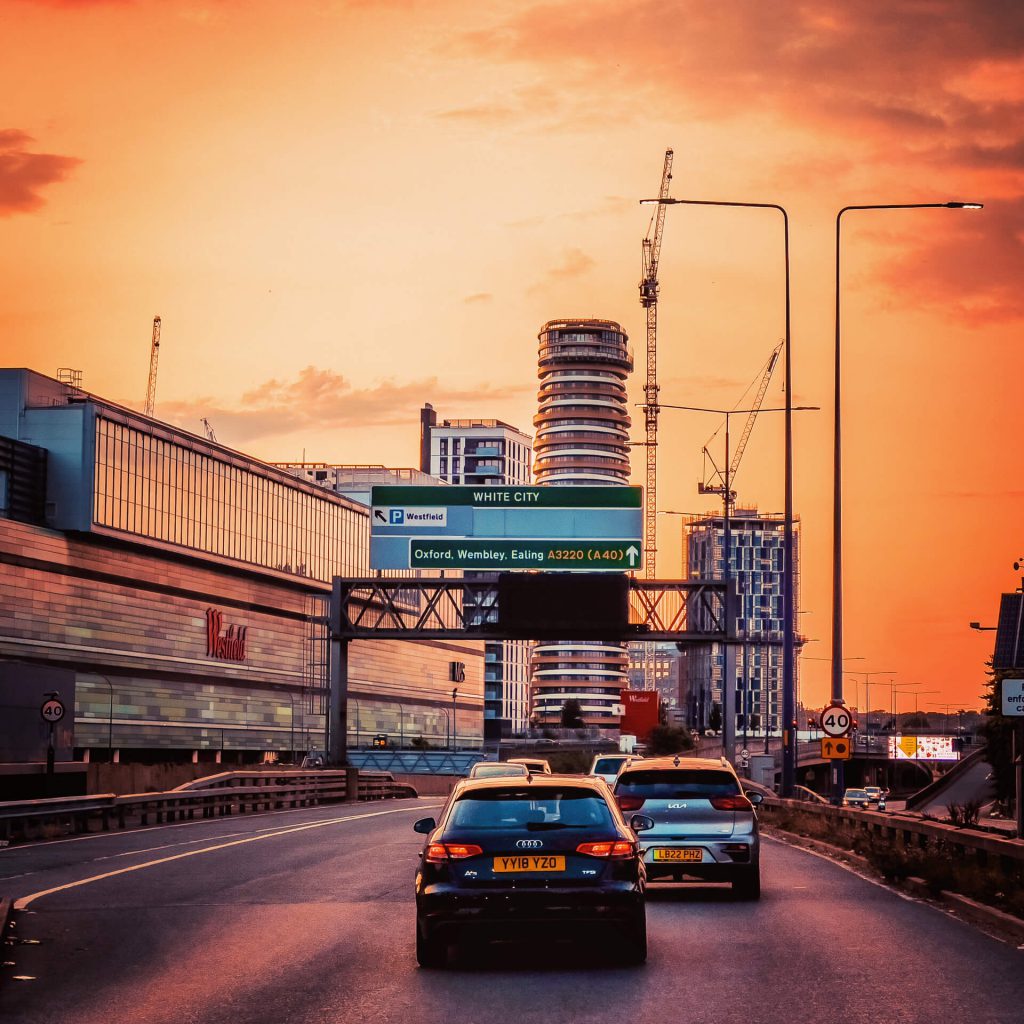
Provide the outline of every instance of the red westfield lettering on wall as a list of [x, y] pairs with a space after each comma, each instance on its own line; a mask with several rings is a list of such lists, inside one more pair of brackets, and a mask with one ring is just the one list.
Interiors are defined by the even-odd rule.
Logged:
[[229, 625], [223, 633], [223, 612], [211, 607], [206, 610], [207, 628], [207, 656], [228, 660], [241, 661], [246, 660], [246, 638], [248, 626]]

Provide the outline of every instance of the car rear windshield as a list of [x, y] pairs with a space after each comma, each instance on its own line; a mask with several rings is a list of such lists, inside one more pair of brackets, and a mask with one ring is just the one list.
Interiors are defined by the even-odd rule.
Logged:
[[527, 773], [524, 766], [516, 765], [496, 765], [476, 766], [472, 771], [473, 777], [510, 777], [523, 776]]
[[628, 772], [619, 776], [615, 789], [616, 794], [626, 794], [647, 799], [666, 799], [689, 796], [719, 796], [739, 793], [740, 789], [737, 778], [729, 772], [718, 770], [702, 770], [681, 768], [666, 770], [641, 770]]
[[593, 770], [595, 774], [615, 774], [626, 759], [615, 757], [606, 757], [598, 759], [595, 763]]
[[564, 828], [612, 828], [613, 822], [612, 813], [604, 798], [590, 790], [567, 788], [550, 788], [532, 787], [528, 789], [490, 789], [466, 793], [453, 804], [447, 827], [472, 830], [483, 829], [503, 830], [521, 828], [531, 831]]

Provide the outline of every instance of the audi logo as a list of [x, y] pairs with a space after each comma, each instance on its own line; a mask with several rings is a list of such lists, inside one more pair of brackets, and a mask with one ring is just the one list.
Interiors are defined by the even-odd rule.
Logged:
[[520, 840], [515, 843], [516, 847], [520, 849], [540, 849], [543, 845], [543, 841], [536, 839], [523, 839], [525, 840]]

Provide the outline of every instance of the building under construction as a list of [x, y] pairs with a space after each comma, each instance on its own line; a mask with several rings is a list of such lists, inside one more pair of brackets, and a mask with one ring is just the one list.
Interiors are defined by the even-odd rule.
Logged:
[[[741, 507], [730, 513], [729, 578], [736, 580], [739, 599], [736, 704], [736, 736], [764, 735], [765, 723], [770, 734], [779, 735], [782, 704], [782, 674], [784, 535], [784, 516]], [[688, 724], [699, 730], [711, 725], [713, 707], [722, 708], [726, 654], [721, 644], [689, 646], [680, 655], [680, 698]], [[725, 564], [725, 522], [722, 512], [687, 517], [683, 523], [684, 574], [687, 578], [724, 579]], [[794, 522], [794, 607], [799, 608], [799, 519]]]

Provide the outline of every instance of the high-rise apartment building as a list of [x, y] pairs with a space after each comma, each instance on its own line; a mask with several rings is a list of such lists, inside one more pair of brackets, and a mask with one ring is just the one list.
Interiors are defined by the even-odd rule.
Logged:
[[[784, 517], [759, 513], [756, 508], [737, 508], [730, 514], [730, 577], [736, 580], [740, 604], [736, 658], [736, 735], [769, 732], [779, 735], [782, 697]], [[688, 646], [681, 655], [680, 690], [688, 724], [698, 729], [708, 726], [715, 705], [721, 710], [726, 659], [723, 644]], [[687, 578], [724, 579], [724, 519], [721, 513], [690, 517], [684, 524], [684, 567]], [[794, 525], [794, 607], [799, 609], [799, 520]]]
[[[565, 319], [546, 322], [539, 335], [538, 412], [535, 417], [534, 472], [536, 484], [573, 486], [629, 484], [628, 432], [630, 425], [626, 380], [634, 365], [626, 333], [617, 322], [592, 319]], [[620, 721], [616, 710], [622, 689], [628, 687], [628, 655], [626, 647], [615, 641], [559, 641], [538, 643], [534, 648], [532, 664], [533, 715], [540, 724], [557, 725], [566, 700], [578, 699], [586, 724], [615, 729]]]
[[[448, 483], [475, 486], [530, 485], [532, 438], [515, 427], [496, 419], [463, 419], [438, 421], [435, 409], [427, 402], [421, 411], [420, 456], [421, 470]], [[529, 643], [525, 641], [487, 641], [485, 648], [484, 736], [489, 739], [522, 732], [528, 724], [530, 703], [529, 660]], [[466, 579], [473, 579], [473, 573], [465, 572]]]

